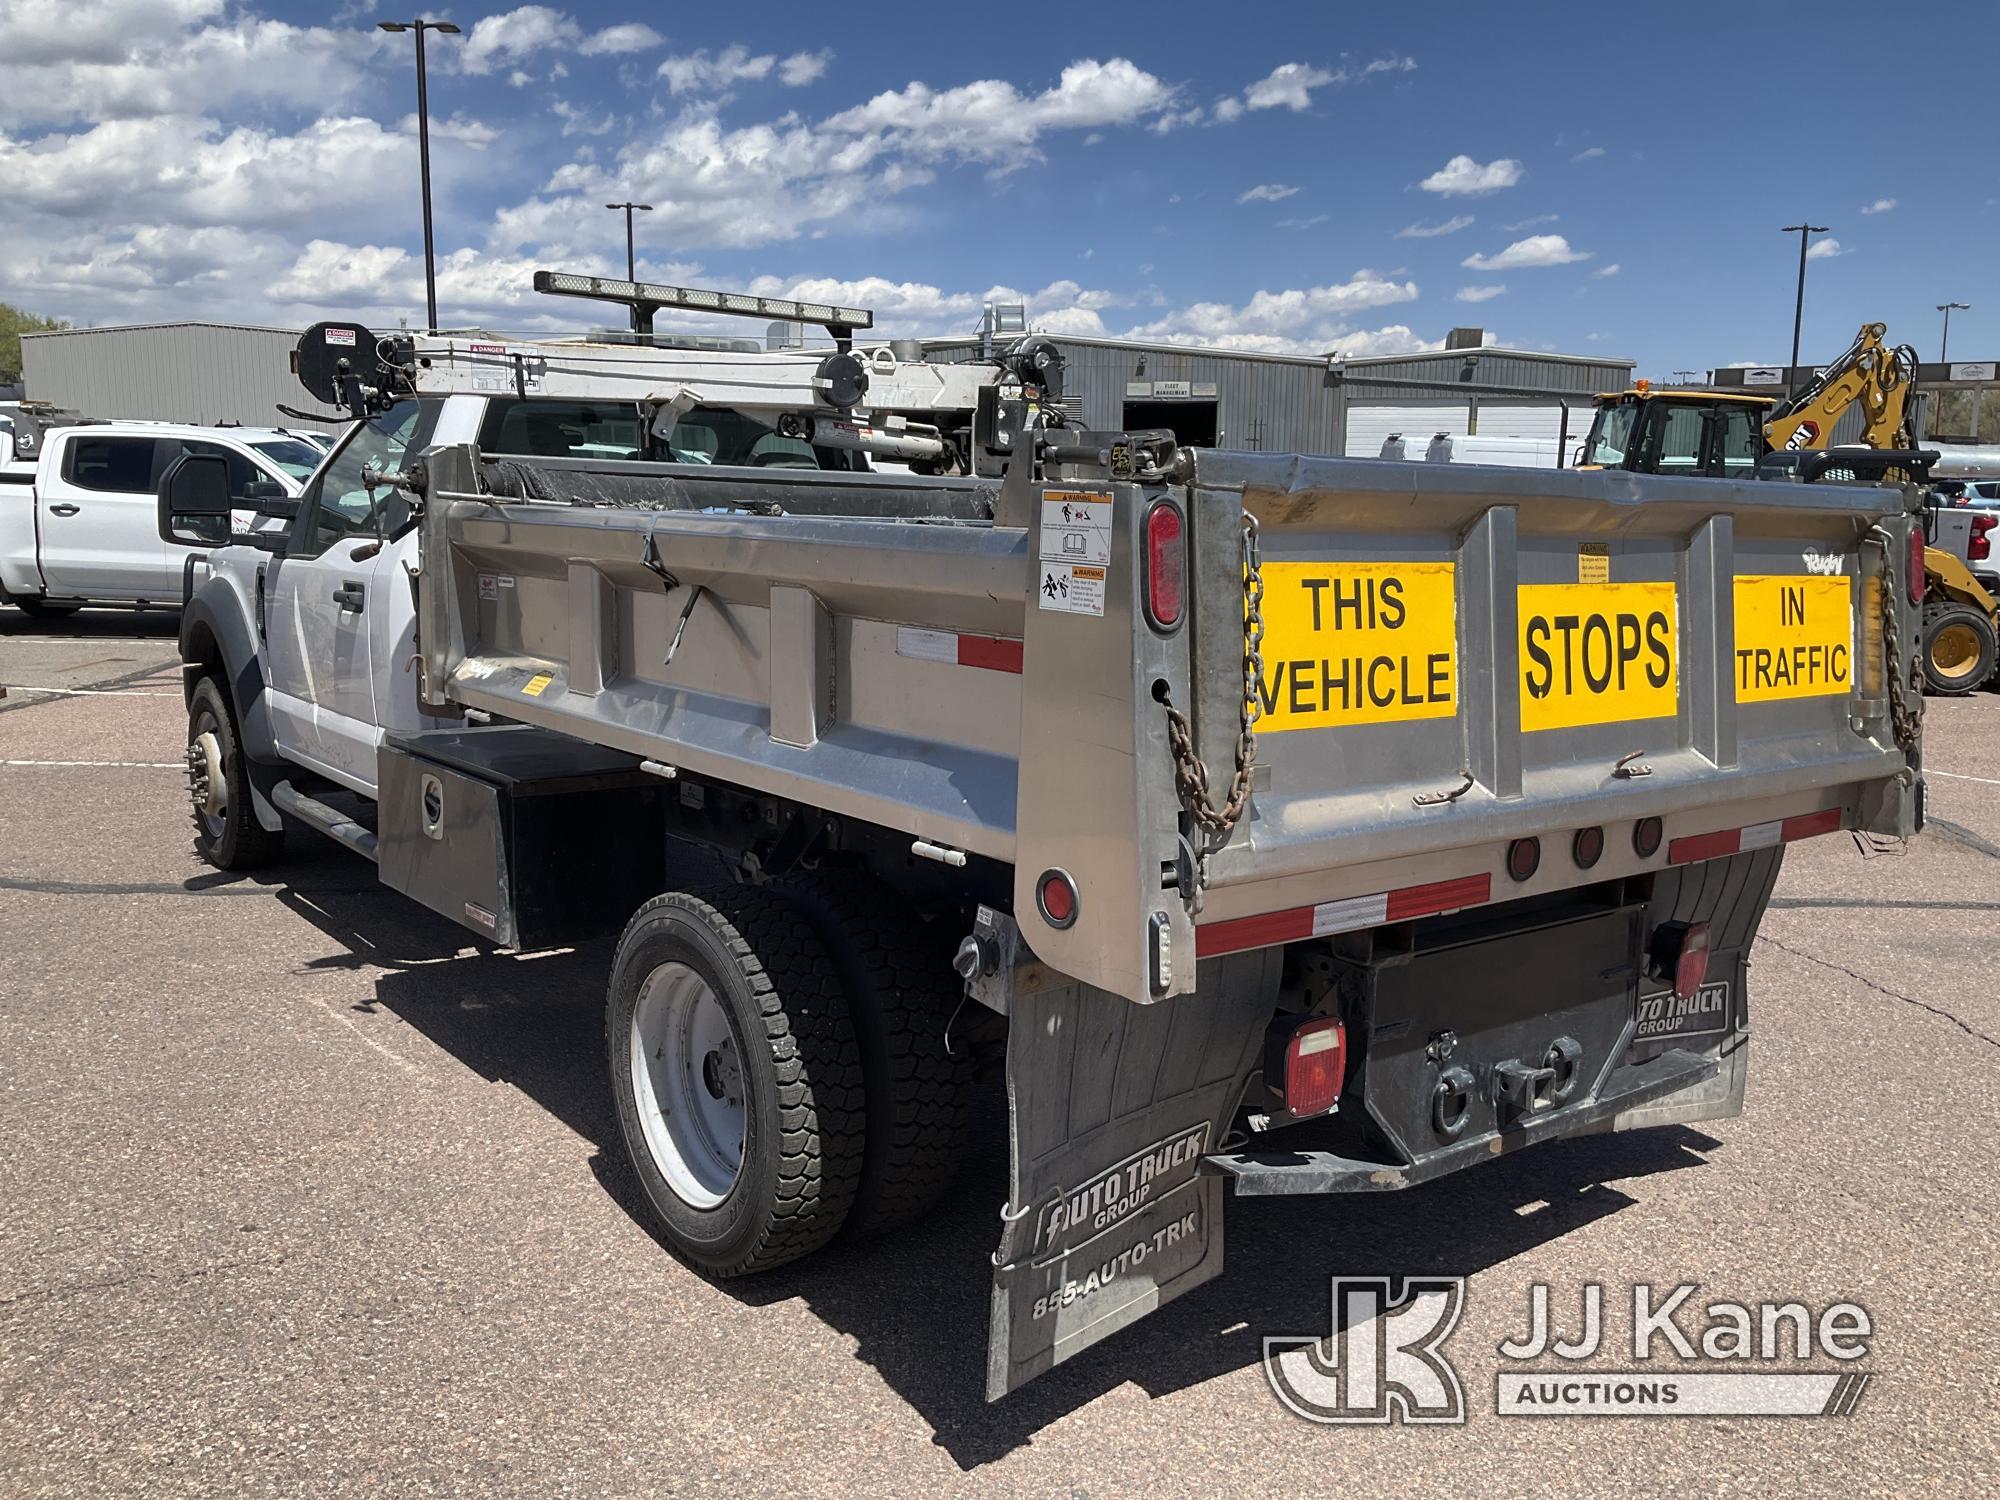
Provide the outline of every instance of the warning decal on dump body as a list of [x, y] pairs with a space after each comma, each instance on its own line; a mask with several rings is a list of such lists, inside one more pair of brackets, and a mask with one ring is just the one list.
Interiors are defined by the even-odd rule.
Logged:
[[1042, 610], [1094, 616], [1104, 615], [1106, 570], [1110, 560], [1113, 502], [1110, 495], [1101, 493], [1050, 491], [1043, 494], [1039, 540], [1038, 604]]
[[1455, 565], [1449, 562], [1266, 562], [1260, 568], [1264, 589], [1260, 733], [1453, 716], [1457, 706]]
[[1671, 716], [1678, 710], [1677, 590], [1672, 582], [1520, 585], [1517, 591], [1520, 638], [1520, 712], [1523, 732]]
[[1738, 703], [1846, 694], [1852, 690], [1853, 624], [1850, 580], [1846, 576], [1737, 576], [1734, 587], [1735, 654], [1735, 696]]

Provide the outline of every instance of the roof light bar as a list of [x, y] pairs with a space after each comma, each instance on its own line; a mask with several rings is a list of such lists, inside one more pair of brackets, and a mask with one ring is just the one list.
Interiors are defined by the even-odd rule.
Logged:
[[535, 291], [658, 307], [678, 307], [753, 317], [818, 324], [853, 329], [873, 328], [875, 315], [868, 309], [781, 299], [544, 270], [534, 272], [533, 284]]

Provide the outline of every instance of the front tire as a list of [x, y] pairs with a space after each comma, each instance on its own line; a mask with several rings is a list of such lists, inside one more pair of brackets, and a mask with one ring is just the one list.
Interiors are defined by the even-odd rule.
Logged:
[[2000, 645], [1992, 620], [1975, 606], [1955, 600], [1928, 604], [1923, 611], [1921, 641], [1923, 671], [1927, 688], [1937, 695], [1959, 696], [1972, 692], [1992, 678], [2000, 655]]
[[838, 1234], [854, 1200], [861, 1174], [865, 1120], [863, 1074], [836, 968], [803, 915], [767, 893], [740, 886], [699, 894], [675, 891], [648, 902], [629, 922], [614, 958], [607, 1004], [607, 1042], [613, 1098], [624, 1145], [657, 1230], [674, 1250], [712, 1276], [731, 1277], [771, 1269], [817, 1250]]
[[207, 675], [198, 682], [190, 699], [187, 756], [196, 850], [204, 860], [220, 869], [234, 871], [253, 869], [272, 862], [282, 853], [285, 833], [266, 830], [257, 819], [248, 771], [233, 712], [216, 678]]

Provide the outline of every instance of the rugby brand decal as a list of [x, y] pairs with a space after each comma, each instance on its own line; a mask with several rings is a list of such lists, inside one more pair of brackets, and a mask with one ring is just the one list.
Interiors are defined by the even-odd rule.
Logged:
[[1526, 732], [1673, 716], [1678, 708], [1678, 614], [1676, 588], [1671, 582], [1520, 585], [1518, 591], [1521, 728]]

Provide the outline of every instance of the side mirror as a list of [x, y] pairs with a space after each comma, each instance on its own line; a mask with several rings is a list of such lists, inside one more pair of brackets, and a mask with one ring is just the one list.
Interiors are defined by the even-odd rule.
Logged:
[[273, 493], [255, 500], [254, 509], [257, 517], [290, 520], [297, 516], [301, 507], [301, 497], [285, 494], [273, 483]]
[[171, 464], [161, 479], [157, 493], [157, 527], [162, 540], [176, 545], [197, 546], [227, 545], [231, 534], [231, 514], [234, 504], [230, 493], [227, 461], [218, 454], [183, 454]]
[[243, 501], [256, 502], [284, 495], [286, 490], [276, 479], [264, 478], [248, 482], [241, 491], [238, 498]]

